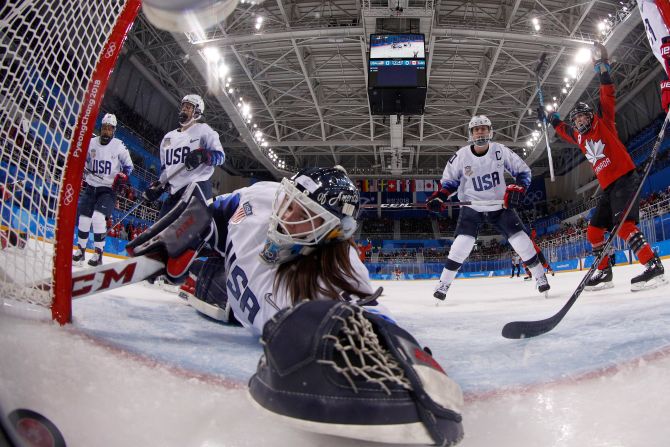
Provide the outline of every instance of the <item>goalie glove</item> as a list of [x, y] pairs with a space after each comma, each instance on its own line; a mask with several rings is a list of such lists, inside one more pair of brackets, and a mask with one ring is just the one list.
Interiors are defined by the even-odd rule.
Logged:
[[221, 257], [211, 257], [204, 260], [196, 260], [189, 270], [189, 276], [193, 279], [195, 285], [191, 293], [186, 293], [188, 304], [199, 312], [215, 320], [225, 323], [240, 325], [233, 314], [231, 306], [228, 301], [226, 281], [227, 281], [226, 264], [225, 259]]
[[523, 200], [525, 193], [525, 188], [519, 185], [513, 184], [507, 186], [504, 197], [503, 207], [507, 209], [516, 208], [520, 206]]
[[139, 236], [126, 245], [126, 251], [132, 256], [148, 255], [154, 258], [164, 260], [166, 267], [165, 273], [171, 281], [177, 283], [183, 281], [191, 265], [209, 239], [214, 236], [215, 226], [209, 209], [205, 202], [205, 198], [196, 182], [187, 187], [176, 206], [167, 214]]
[[446, 188], [441, 188], [440, 190], [436, 191], [427, 199], [426, 204], [426, 208], [430, 211], [434, 213], [438, 213], [442, 211], [444, 204], [448, 199], [453, 192], [453, 191]]
[[462, 416], [463, 398], [460, 386], [448, 376], [427, 350], [422, 348], [411, 334], [394, 324], [353, 305], [333, 300], [304, 301], [294, 307], [282, 310], [264, 325], [262, 340], [264, 355], [249, 383], [249, 394], [260, 406], [271, 414], [300, 428], [316, 432], [370, 441], [415, 444], [456, 445], [463, 437]]

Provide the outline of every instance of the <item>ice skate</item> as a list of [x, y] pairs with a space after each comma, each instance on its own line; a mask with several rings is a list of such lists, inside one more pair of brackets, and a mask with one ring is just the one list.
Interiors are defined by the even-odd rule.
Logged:
[[547, 293], [550, 289], [550, 286], [547, 279], [546, 274], [545, 276], [544, 274], [539, 277], [536, 278], [536, 285], [540, 293], [544, 293], [546, 298]]
[[533, 278], [532, 277], [531, 275], [527, 275], [522, 279], [525, 281], [529, 281]]
[[95, 252], [92, 258], [88, 261], [88, 265], [94, 267], [102, 265], [102, 260], [103, 252], [100, 248], [95, 248]]
[[667, 281], [664, 277], [664, 266], [657, 255], [646, 264], [646, 270], [641, 274], [635, 277], [631, 281], [631, 291], [637, 291], [655, 288], [667, 283]]
[[80, 266], [82, 265], [84, 260], [85, 260], [85, 250], [79, 245], [77, 245], [77, 248], [74, 253], [72, 258], [73, 264], [73, 265]]
[[588, 281], [584, 289], [588, 291], [593, 291], [606, 289], [614, 287], [613, 282], [613, 276], [611, 267], [608, 267], [603, 270], [597, 270], [593, 275]]
[[445, 283], [441, 281], [440, 281], [434, 292], [433, 296], [438, 299], [441, 300], [445, 300], [446, 296], [446, 294], [450, 286], [450, 284]]

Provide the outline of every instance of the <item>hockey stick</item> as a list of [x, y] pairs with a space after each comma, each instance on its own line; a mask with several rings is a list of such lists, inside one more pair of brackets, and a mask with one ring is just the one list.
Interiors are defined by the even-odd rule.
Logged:
[[[141, 256], [118, 262], [89, 268], [73, 273], [72, 278], [72, 291], [71, 295], [73, 299], [80, 298], [94, 294], [111, 290], [119, 287], [136, 283], [160, 272], [165, 268], [165, 263], [147, 256]], [[51, 290], [51, 278], [34, 282], [30, 287], [45, 291]]]
[[635, 193], [629, 200], [620, 220], [612, 231], [611, 230], [601, 252], [595, 259], [593, 263], [565, 305], [554, 315], [544, 320], [532, 321], [518, 321], [507, 323], [502, 330], [502, 336], [511, 339], [527, 338], [541, 335], [550, 331], [561, 321], [578, 298], [605, 255], [609, 253], [609, 249], [613, 241], [633, 206], [638, 197], [646, 179], [656, 159], [658, 151], [663, 140], [667, 124], [670, 119], [670, 111], [665, 120], [647, 161], [642, 178]]
[[[546, 57], [547, 53], [542, 53], [535, 71], [536, 79], [537, 90], [539, 105], [544, 112], [545, 107], [544, 102], [544, 98], [541, 86], [540, 73]], [[549, 142], [546, 114], [545, 116], [543, 112], [543, 116], [542, 123], [544, 132], [547, 151], [548, 161], [550, 173], [550, 177], [551, 183], [555, 181], [553, 162], [551, 150]]]
[[84, 171], [89, 174], [101, 180], [104, 178], [100, 175], [94, 172], [88, 168], [84, 168]]
[[[121, 218], [116, 221], [118, 222], [113, 223], [111, 227], [113, 229], [126, 219], [126, 218], [147, 201], [143, 199], [138, 202], [125, 213]], [[172, 179], [178, 174], [185, 169], [186, 165], [183, 165], [179, 168], [168, 177], [166, 179], [164, 182], [161, 182], [161, 186], [164, 187], [168, 184], [171, 179]]]
[[[368, 204], [362, 205], [362, 209], [373, 209], [380, 208], [388, 210], [398, 210], [407, 209], [426, 208], [426, 203], [383, 203], [381, 204]], [[450, 202], [443, 202], [442, 206], [447, 207], [476, 206], [484, 206], [501, 205], [505, 202], [502, 200], [483, 200], [481, 201], [472, 201]]]

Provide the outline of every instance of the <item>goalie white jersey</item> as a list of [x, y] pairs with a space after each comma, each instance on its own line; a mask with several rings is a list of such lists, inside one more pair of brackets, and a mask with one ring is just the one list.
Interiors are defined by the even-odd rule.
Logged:
[[160, 181], [166, 181], [170, 176], [170, 193], [174, 194], [188, 184], [210, 179], [216, 167], [202, 164], [190, 171], [185, 169], [173, 176], [173, 173], [183, 166], [187, 155], [198, 148], [225, 153], [219, 139], [219, 134], [206, 123], [195, 123], [183, 132], [179, 129], [172, 130], [165, 135], [160, 145], [161, 172]]
[[[444, 170], [441, 181], [442, 187], [451, 190], [457, 190], [459, 200], [466, 201], [502, 200], [505, 194], [506, 184], [504, 177], [505, 170], [516, 178], [516, 183], [527, 189], [531, 180], [531, 170], [523, 160], [509, 148], [499, 143], [491, 142], [486, 153], [482, 155], [475, 154], [470, 144], [461, 148], [449, 159]], [[471, 205], [470, 207], [479, 212], [495, 211], [501, 209], [503, 205]]]
[[100, 144], [100, 137], [96, 137], [91, 139], [88, 150], [85, 167], [85, 179], [86, 183], [94, 187], [111, 187], [117, 174], [123, 172], [128, 176], [133, 168], [133, 164], [127, 149], [121, 140], [114, 138], [106, 145]]
[[[225, 253], [228, 301], [237, 320], [254, 332], [260, 334], [265, 323], [279, 310], [291, 306], [291, 298], [283, 287], [279, 287], [275, 296], [274, 285], [276, 267], [263, 262], [259, 256], [265, 246], [273, 201], [280, 184], [275, 182], [260, 182], [250, 186], [215, 198], [211, 206], [218, 231], [217, 250]], [[356, 248], [352, 245], [348, 254], [356, 276], [351, 280], [356, 282], [359, 290], [371, 295], [374, 290], [370, 282], [368, 270], [360, 260]], [[317, 296], [313, 299], [321, 299], [326, 297]]]

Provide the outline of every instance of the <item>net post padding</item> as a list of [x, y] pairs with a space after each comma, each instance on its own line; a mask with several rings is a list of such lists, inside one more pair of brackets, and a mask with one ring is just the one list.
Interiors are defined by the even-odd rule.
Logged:
[[67, 155], [62, 184], [59, 193], [58, 202], [57, 223], [55, 231], [55, 243], [53, 261], [52, 284], [53, 300], [51, 308], [53, 318], [61, 324], [70, 323], [72, 310], [71, 298], [72, 282], [72, 253], [74, 233], [76, 222], [78, 200], [88, 147], [109, 78], [119, 56], [124, 41], [139, 11], [141, 0], [128, 0], [113, 27], [109, 37], [103, 48], [88, 85]]

